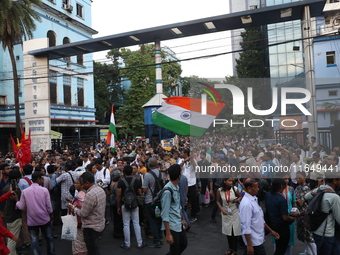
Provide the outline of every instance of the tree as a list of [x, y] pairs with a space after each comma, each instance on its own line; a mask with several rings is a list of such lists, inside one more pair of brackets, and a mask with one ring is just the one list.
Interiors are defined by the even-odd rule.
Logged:
[[11, 61], [13, 73], [14, 89], [15, 112], [16, 120], [16, 136], [21, 138], [21, 122], [19, 112], [19, 81], [15, 58], [14, 53], [14, 44], [22, 41], [22, 38], [29, 39], [33, 37], [33, 31], [36, 29], [35, 20], [40, 21], [40, 17], [31, 7], [32, 3], [39, 6], [43, 3], [39, 0], [22, 0], [18, 1], [6, 0], [0, 0], [0, 39], [2, 46], [4, 50], [8, 49]]
[[[156, 89], [155, 60], [155, 46], [150, 44], [148, 45], [141, 45], [139, 50], [133, 51], [123, 48], [119, 51], [123, 60], [125, 67], [122, 71], [122, 77], [123, 77], [131, 81], [131, 87], [126, 91], [125, 96], [126, 100], [123, 107], [116, 111], [117, 124], [122, 126], [121, 132], [127, 134], [140, 135], [144, 135], [144, 115], [142, 106], [150, 100], [155, 95]], [[172, 60], [168, 57], [166, 52], [162, 50], [161, 52], [162, 58], [162, 73], [164, 94], [168, 96], [172, 93], [173, 85], [177, 82], [182, 71], [180, 65], [177, 63], [166, 63]], [[110, 51], [108, 55], [112, 55]]]
[[121, 84], [121, 73], [119, 67], [119, 60], [120, 54], [118, 50], [112, 50], [111, 53], [113, 54], [106, 56], [112, 60], [112, 64], [102, 64], [98, 62], [94, 62], [94, 80], [95, 98], [96, 118], [100, 124], [108, 124], [109, 122], [111, 111], [110, 112], [111, 106], [114, 103], [116, 111], [124, 102], [124, 90]]
[[262, 32], [259, 27], [250, 27], [245, 29], [245, 31], [241, 33], [242, 41], [240, 44], [243, 51], [240, 54], [240, 58], [236, 60], [236, 70], [238, 78], [243, 78], [243, 80], [239, 79], [238, 84], [244, 83], [242, 86], [246, 87], [252, 84], [254, 97], [253, 97], [254, 105], [258, 105], [262, 109], [266, 109], [270, 104], [270, 99], [268, 99], [270, 94], [270, 84], [264, 79], [257, 79], [266, 77], [266, 70], [265, 54], [264, 50], [265, 46], [265, 40]]

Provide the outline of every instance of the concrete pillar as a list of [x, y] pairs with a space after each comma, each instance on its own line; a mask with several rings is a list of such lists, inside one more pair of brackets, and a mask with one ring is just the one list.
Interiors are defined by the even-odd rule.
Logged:
[[311, 98], [309, 106], [309, 110], [312, 115], [308, 117], [308, 122], [309, 134], [318, 138], [317, 112], [316, 105], [316, 93], [314, 75], [314, 68], [313, 47], [312, 36], [314, 35], [316, 30], [312, 26], [313, 21], [310, 14], [310, 8], [307, 4], [304, 8], [302, 23], [302, 30], [303, 38], [311, 38], [303, 40], [304, 54], [305, 71], [306, 83], [306, 87], [311, 93]]
[[156, 73], [156, 93], [158, 94], [162, 94], [163, 92], [162, 75], [161, 56], [161, 49], [160, 40], [157, 39], [155, 42], [155, 55]]

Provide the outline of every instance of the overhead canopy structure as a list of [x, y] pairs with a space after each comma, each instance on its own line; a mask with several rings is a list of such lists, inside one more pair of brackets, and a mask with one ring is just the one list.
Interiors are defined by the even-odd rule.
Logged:
[[53, 59], [101, 51], [130, 46], [155, 42], [157, 40], [164, 41], [179, 38], [231, 30], [252, 26], [257, 26], [302, 19], [303, 15], [304, 6], [309, 5], [311, 12], [311, 17], [321, 16], [326, 0], [303, 0], [295, 2], [239, 12], [200, 19], [139, 30], [118, 34], [82, 41], [31, 51], [27, 53], [35, 56], [44, 55], [48, 55], [49, 59]]

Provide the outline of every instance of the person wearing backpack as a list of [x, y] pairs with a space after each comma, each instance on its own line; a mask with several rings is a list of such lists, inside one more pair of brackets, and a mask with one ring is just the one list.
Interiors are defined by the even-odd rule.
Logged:
[[132, 176], [133, 168], [129, 165], [125, 165], [123, 171], [125, 177], [121, 179], [118, 183], [117, 190], [117, 213], [122, 215], [123, 223], [124, 239], [125, 239], [124, 243], [120, 245], [120, 247], [127, 250], [130, 249], [130, 221], [132, 220], [133, 225], [136, 238], [138, 244], [138, 248], [142, 248], [146, 246], [146, 243], [142, 241], [141, 233], [141, 229], [139, 223], [139, 212], [137, 195], [142, 195], [141, 185], [140, 181]]
[[188, 226], [181, 212], [180, 194], [179, 189], [178, 183], [181, 177], [181, 167], [178, 164], [172, 165], [168, 168], [168, 173], [170, 178], [170, 182], [165, 185], [164, 189], [169, 188], [173, 191], [165, 190], [162, 195], [161, 202], [162, 207], [161, 216], [163, 224], [162, 230], [165, 230], [166, 237], [166, 241], [170, 246], [170, 252], [167, 254], [176, 255], [181, 255], [187, 246], [187, 239], [185, 230]]
[[[317, 246], [317, 255], [323, 255], [340, 254], [340, 249], [335, 238], [335, 220], [339, 225], [340, 221], [340, 197], [335, 192], [336, 188], [340, 187], [340, 182], [339, 173], [328, 171], [330, 172], [326, 172], [325, 185], [320, 185], [320, 187], [311, 191], [311, 192], [305, 195], [306, 200], [310, 200], [317, 195], [319, 189], [324, 192], [321, 203], [321, 210], [325, 213], [329, 213], [325, 220], [321, 224], [314, 232], [313, 235], [315, 242]], [[328, 160], [332, 159], [338, 164], [338, 158], [334, 156], [329, 156]]]
[[157, 159], [151, 157], [148, 161], [148, 166], [150, 171], [145, 174], [144, 178], [144, 182], [142, 186], [143, 191], [145, 194], [145, 200], [144, 205], [146, 213], [147, 219], [149, 223], [153, 237], [153, 243], [148, 245], [148, 247], [153, 248], [160, 248], [163, 243], [162, 239], [163, 237], [161, 229], [161, 221], [155, 218], [154, 211], [152, 211], [152, 205], [153, 198], [155, 198], [158, 192], [163, 188], [162, 181], [162, 177], [161, 173], [158, 168], [158, 164]]

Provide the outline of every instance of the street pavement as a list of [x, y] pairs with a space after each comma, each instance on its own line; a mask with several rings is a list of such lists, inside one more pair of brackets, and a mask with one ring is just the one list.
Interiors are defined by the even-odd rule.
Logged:
[[[200, 255], [223, 255], [228, 249], [228, 245], [227, 238], [221, 232], [221, 216], [216, 216], [217, 223], [210, 223], [210, 214], [213, 206], [207, 207], [209, 208], [202, 207], [197, 221], [193, 223], [191, 229], [187, 232], [188, 246], [183, 255], [187, 254], [191, 255], [195, 254]], [[132, 230], [131, 233], [131, 250], [126, 250], [119, 248], [120, 244], [124, 242], [124, 238], [114, 239], [112, 235], [113, 231], [113, 225], [110, 219], [110, 224], [107, 225], [102, 235], [102, 239], [99, 242], [101, 255], [111, 254], [118, 255], [144, 255], [165, 255], [169, 250], [169, 246], [166, 242], [164, 237], [164, 245], [160, 248], [151, 248], [145, 247], [142, 249], [137, 249], [137, 244]], [[54, 234], [58, 234], [58, 238], [55, 239], [56, 253], [58, 255], [72, 255], [71, 243], [70, 241], [62, 240], [60, 239], [61, 227], [54, 227]], [[267, 255], [273, 254], [273, 245], [269, 234], [266, 238], [265, 246]], [[304, 244], [297, 240], [292, 253], [294, 255], [304, 252]], [[44, 239], [41, 248], [42, 255], [48, 254], [46, 252], [46, 243]], [[143, 241], [151, 244], [152, 240], [145, 237], [143, 228], [142, 226]], [[238, 254], [244, 254], [244, 248], [239, 248]], [[29, 249], [23, 254], [30, 254]]]

